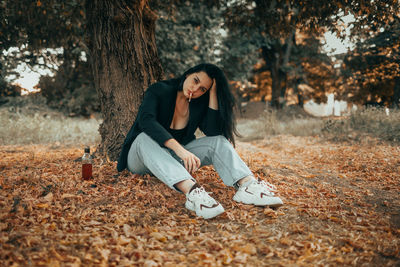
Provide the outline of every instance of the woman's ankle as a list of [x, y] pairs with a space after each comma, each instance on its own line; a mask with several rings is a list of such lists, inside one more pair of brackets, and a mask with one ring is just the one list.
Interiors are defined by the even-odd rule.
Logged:
[[238, 187], [242, 186], [246, 186], [250, 184], [251, 182], [256, 180], [256, 178], [254, 176], [250, 175], [251, 176], [247, 176], [238, 181], [237, 184]]
[[186, 179], [188, 180], [184, 180], [175, 184], [174, 187], [178, 189], [180, 191], [186, 195], [188, 193], [189, 193], [192, 188], [196, 183], [192, 180], [190, 179]]

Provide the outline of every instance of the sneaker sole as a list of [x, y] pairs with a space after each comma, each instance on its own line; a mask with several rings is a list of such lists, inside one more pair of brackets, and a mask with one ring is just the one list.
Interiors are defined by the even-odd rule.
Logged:
[[283, 202], [282, 204], [278, 203], [277, 204], [267, 205], [265, 205], [271, 208], [278, 208], [282, 206], [283, 206]]
[[278, 204], [260, 204], [246, 203], [241, 201], [237, 201], [235, 202], [247, 205], [251, 205], [259, 207], [263, 207], [278, 208], [284, 205], [285, 204], [276, 203]]
[[200, 215], [196, 212], [196, 215], [199, 217], [201, 217], [205, 219], [210, 219], [215, 217], [225, 212], [224, 208], [220, 205], [214, 209], [214, 212], [213, 212], [208, 215], [204, 216]]
[[189, 210], [194, 212], [195, 210], [193, 206], [191, 205], [186, 201], [185, 204], [185, 208]]
[[198, 214], [195, 210], [195, 208], [191, 206], [188, 202], [185, 202], [185, 208], [191, 211], [196, 213], [196, 216], [206, 219], [210, 219], [215, 217], [225, 212], [224, 208], [220, 205], [216, 207], [214, 212], [207, 216], [203, 216]]
[[260, 206], [264, 207], [266, 206], [270, 207], [277, 208], [281, 206], [283, 206], [283, 202], [278, 203], [266, 204], [260, 204], [252, 202], [247, 202], [249, 203], [243, 202], [245, 201], [238, 200], [235, 198], [236, 194], [233, 198], [233, 200], [239, 203], [245, 204], [248, 205]]

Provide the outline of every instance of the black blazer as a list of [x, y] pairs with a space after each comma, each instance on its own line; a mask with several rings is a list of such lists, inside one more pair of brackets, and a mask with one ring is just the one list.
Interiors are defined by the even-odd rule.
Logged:
[[[129, 131], [122, 146], [122, 149], [118, 160], [117, 171], [123, 171], [127, 166], [127, 156], [132, 143], [141, 132], [145, 132], [149, 136], [162, 147], [164, 147], [164, 143], [173, 137], [167, 130], [170, 126], [173, 118], [176, 102], [177, 92], [182, 90], [182, 79], [172, 79], [155, 83], [146, 90], [143, 101], [139, 108], [137, 116], [133, 125]], [[222, 135], [222, 125], [219, 112], [208, 107], [209, 101], [209, 92], [196, 99], [192, 99], [189, 105], [189, 119], [186, 133], [181, 142], [182, 146], [195, 139], [195, 132], [198, 127], [206, 136]]]

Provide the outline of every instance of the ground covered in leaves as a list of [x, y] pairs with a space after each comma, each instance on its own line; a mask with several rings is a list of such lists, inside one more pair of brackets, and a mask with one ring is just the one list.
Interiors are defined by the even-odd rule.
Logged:
[[204, 167], [195, 174], [197, 179], [226, 209], [225, 214], [210, 220], [199, 219], [184, 208], [184, 196], [169, 189], [153, 177], [132, 175], [127, 172], [117, 175], [114, 162], [106, 162], [96, 159], [93, 182], [85, 182], [80, 179], [80, 162], [73, 161], [82, 154], [82, 147], [64, 147], [55, 145], [0, 146], [0, 265], [5, 266], [217, 266], [229, 265], [238, 266], [333, 266], [342, 265], [365, 266], [395, 266], [400, 264], [400, 148], [371, 140], [356, 144], [331, 143], [312, 137], [277, 136], [251, 143], [239, 143], [238, 151], [257, 176], [276, 185], [286, 205], [276, 210], [237, 204], [232, 199], [235, 190], [224, 186], [211, 167]]

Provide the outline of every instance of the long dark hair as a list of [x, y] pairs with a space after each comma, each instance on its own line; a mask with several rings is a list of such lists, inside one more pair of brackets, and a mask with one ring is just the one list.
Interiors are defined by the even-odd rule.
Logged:
[[207, 63], [203, 63], [193, 67], [187, 70], [181, 77], [181, 84], [185, 80], [187, 76], [193, 73], [204, 72], [212, 79], [215, 79], [217, 88], [218, 110], [223, 124], [222, 128], [223, 134], [234, 146], [235, 144], [234, 135], [240, 136], [236, 128], [236, 122], [234, 113], [234, 109], [236, 105], [235, 98], [231, 92], [229, 84], [226, 77], [224, 73], [220, 68], [215, 65]]

